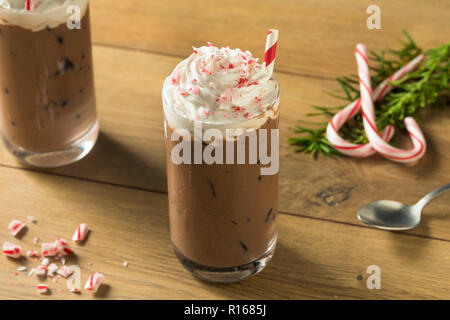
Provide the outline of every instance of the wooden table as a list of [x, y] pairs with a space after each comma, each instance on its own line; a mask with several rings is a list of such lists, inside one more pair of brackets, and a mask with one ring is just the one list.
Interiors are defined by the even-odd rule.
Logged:
[[[406, 28], [419, 45], [427, 49], [448, 41], [450, 5], [449, 1], [381, 1], [382, 30], [368, 30], [366, 26], [366, 9], [373, 1], [338, 1], [178, 0], [154, 1], [130, 0], [91, 0], [97, 99], [101, 123], [101, 134], [96, 148], [87, 158], [72, 166], [53, 170], [41, 170], [20, 165], [4, 148], [0, 148], [0, 241], [15, 241], [25, 249], [33, 248], [32, 239], [36, 236], [46, 241], [61, 237], [70, 238], [76, 225], [81, 222], [88, 223], [92, 231], [85, 246], [73, 246], [77, 255], [67, 263], [81, 265], [83, 284], [91, 272], [101, 270], [106, 274], [106, 286], [98, 296], [75, 296], [67, 291], [59, 292], [66, 284], [47, 281], [53, 290], [50, 296], [39, 296], [35, 289], [36, 279], [12, 274], [19, 265], [33, 266], [31, 260], [13, 261], [0, 256], [0, 299], [84, 299], [99, 298], [122, 299], [359, 299], [450, 298], [450, 216], [448, 195], [437, 199], [426, 208], [422, 224], [412, 231], [396, 233], [375, 230], [362, 225], [356, 218], [356, 209], [370, 200], [390, 198], [411, 204], [430, 190], [450, 181], [450, 113], [448, 109], [424, 114], [423, 129], [429, 144], [427, 155], [417, 166], [410, 167], [393, 163], [376, 156], [363, 160], [320, 157], [317, 161], [306, 155], [293, 153], [285, 140], [292, 135], [291, 127], [309, 111], [309, 104], [334, 105], [338, 103], [322, 91], [337, 89], [333, 77], [355, 72], [354, 45], [363, 41], [373, 50], [396, 46], [402, 30]], [[279, 245], [272, 263], [262, 274], [242, 283], [227, 285], [212, 285], [194, 280], [175, 258], [169, 239], [162, 110], [160, 92], [163, 80], [178, 62], [190, 53], [192, 45], [199, 46], [211, 41], [218, 45], [249, 49], [257, 56], [263, 56], [266, 30], [270, 27], [280, 28], [280, 42], [275, 70], [282, 89]], [[27, 215], [34, 215], [39, 221], [31, 226], [21, 241], [16, 241], [8, 233], [7, 226], [12, 218], [25, 220]], [[370, 264], [381, 267], [381, 290], [369, 290], [366, 285]], [[128, 268], [121, 267], [124, 260], [129, 262]]]

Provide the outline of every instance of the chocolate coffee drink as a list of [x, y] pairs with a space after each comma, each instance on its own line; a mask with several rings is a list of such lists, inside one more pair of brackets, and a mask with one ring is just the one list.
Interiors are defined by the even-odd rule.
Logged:
[[[33, 11], [26, 11], [23, 6], [24, 1], [10, 1], [1, 2], [0, 11], [0, 48], [1, 122], [2, 134], [7, 146], [18, 158], [36, 166], [49, 167], [67, 164], [82, 158], [94, 146], [98, 133], [92, 61], [89, 11], [87, 0], [58, 0], [38, 1]], [[69, 5], [78, 7], [80, 15], [79, 28], [70, 29], [66, 22], [69, 15], [67, 11]]]
[[[178, 257], [186, 268], [196, 276], [204, 280], [219, 282], [232, 282], [242, 280], [261, 271], [271, 259], [277, 239], [278, 185], [278, 170], [266, 175], [261, 169], [268, 166], [261, 158], [261, 146], [266, 146], [268, 156], [278, 157], [278, 145], [272, 145], [271, 132], [276, 132], [278, 138], [279, 92], [278, 83], [252, 55], [239, 49], [219, 48], [211, 46], [195, 49], [194, 54], [179, 64], [164, 83], [163, 92], [167, 154], [167, 169], [171, 239]], [[211, 153], [217, 161], [195, 161], [198, 155], [204, 156], [215, 145], [218, 149]], [[177, 146], [184, 140], [189, 140], [181, 152]], [[244, 152], [243, 161], [239, 162], [240, 152]], [[201, 131], [196, 131], [196, 124], [201, 124]], [[188, 161], [179, 163], [177, 157]], [[212, 130], [213, 139], [207, 131]], [[223, 153], [217, 154], [221, 147]]]

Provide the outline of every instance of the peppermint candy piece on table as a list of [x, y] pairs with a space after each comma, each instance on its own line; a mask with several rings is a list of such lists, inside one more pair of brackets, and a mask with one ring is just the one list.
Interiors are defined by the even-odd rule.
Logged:
[[68, 246], [67, 242], [63, 239], [59, 238], [55, 241], [56, 247], [57, 245], [58, 253], [62, 256], [64, 256], [72, 254], [72, 250], [69, 249]]
[[53, 257], [58, 255], [61, 256], [66, 256], [72, 254], [72, 250], [70, 250], [67, 243], [64, 239], [58, 238], [58, 239], [51, 243], [42, 243], [41, 248], [41, 252], [43, 256], [49, 257]]
[[53, 277], [58, 270], [60, 268], [55, 264], [54, 263], [50, 264], [47, 268], [47, 276], [49, 277]]
[[83, 223], [81, 223], [77, 228], [77, 229], [74, 234], [72, 240], [78, 243], [79, 243], [83, 242], [86, 238], [88, 233], [88, 228], [87, 224]]
[[81, 271], [79, 266], [77, 265], [72, 265], [68, 267], [70, 271], [72, 274], [66, 281], [66, 285], [69, 290], [73, 293], [80, 293], [81, 283]]
[[18, 220], [12, 220], [9, 225], [8, 228], [12, 236], [18, 236], [21, 231], [26, 227], [26, 224]]
[[72, 288], [71, 287], [70, 292], [77, 294], [80, 294], [81, 292], [81, 290], [77, 288]]
[[42, 255], [47, 257], [52, 256], [56, 256], [58, 253], [58, 248], [56, 242], [51, 242], [53, 243], [42, 243], [41, 248], [41, 253]]
[[22, 251], [21, 246], [6, 242], [4, 244], [3, 242], [2, 250], [4, 255], [11, 258], [18, 259], [22, 256]]
[[48, 293], [48, 286], [44, 284], [38, 284], [37, 287], [37, 289], [40, 294], [44, 294]]
[[40, 256], [39, 252], [35, 250], [32, 249], [27, 251], [27, 256], [31, 258], [39, 258]]
[[97, 272], [92, 275], [89, 278], [85, 285], [85, 290], [95, 293], [99, 288], [104, 280], [104, 276], [101, 272]]
[[72, 272], [67, 266], [62, 266], [57, 272], [59, 275], [66, 279], [70, 276], [71, 276]]
[[34, 275], [32, 274], [43, 277], [46, 276], [47, 272], [47, 266], [45, 266], [41, 265], [41, 266], [36, 267], [31, 270], [29, 275]]
[[27, 220], [31, 223], [36, 223], [36, 221], [35, 217], [31, 216], [27, 216]]

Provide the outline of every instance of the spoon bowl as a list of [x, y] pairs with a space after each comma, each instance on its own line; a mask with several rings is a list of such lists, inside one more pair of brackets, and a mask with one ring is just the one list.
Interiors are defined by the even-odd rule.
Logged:
[[359, 220], [368, 225], [379, 229], [395, 231], [409, 230], [415, 228], [420, 223], [422, 210], [430, 201], [445, 191], [450, 190], [450, 184], [448, 184], [435, 190], [424, 197], [417, 203], [411, 206], [405, 205], [399, 202], [387, 200], [383, 200], [372, 202], [358, 210], [357, 216]]
[[405, 230], [409, 230], [417, 226], [420, 222], [421, 215], [419, 210], [414, 210], [415, 206], [408, 206], [396, 201], [384, 200], [373, 202], [363, 207], [359, 210], [357, 215], [358, 219], [366, 224], [385, 230], [393, 230], [398, 231]]

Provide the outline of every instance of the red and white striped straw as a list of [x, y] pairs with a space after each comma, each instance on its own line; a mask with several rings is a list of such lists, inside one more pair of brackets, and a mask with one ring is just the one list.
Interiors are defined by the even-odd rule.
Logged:
[[265, 56], [264, 61], [269, 74], [272, 75], [274, 67], [276, 52], [278, 41], [278, 35], [279, 31], [275, 29], [269, 29], [267, 35], [265, 54]]
[[[370, 143], [366, 144], [354, 144], [344, 140], [339, 135], [339, 130], [346, 122], [354, 117], [361, 111], [361, 99], [358, 99], [339, 112], [332, 118], [327, 127], [327, 138], [336, 149], [343, 154], [355, 157], [366, 157], [373, 154], [377, 151], [372, 147]], [[390, 82], [399, 80], [412, 71], [425, 59], [425, 55], [421, 54], [407, 64], [379, 85], [378, 86], [373, 93], [374, 101], [376, 101], [382, 98], [393, 89]], [[385, 141], [390, 141], [394, 133], [394, 128], [391, 126], [387, 126], [382, 133], [382, 139]]]
[[37, 1], [35, 0], [26, 0], [25, 5], [25, 9], [28, 11], [32, 11], [36, 8], [37, 4]]
[[379, 134], [376, 125], [370, 74], [366, 48], [363, 44], [358, 44], [355, 51], [356, 61], [357, 59], [361, 96], [361, 102], [363, 113], [363, 120], [366, 133], [372, 147], [386, 158], [396, 162], [405, 163], [417, 161], [425, 154], [426, 148], [426, 141], [416, 121], [411, 117], [404, 118], [405, 126], [413, 142], [413, 148], [408, 150], [399, 149], [391, 146], [382, 139]]

